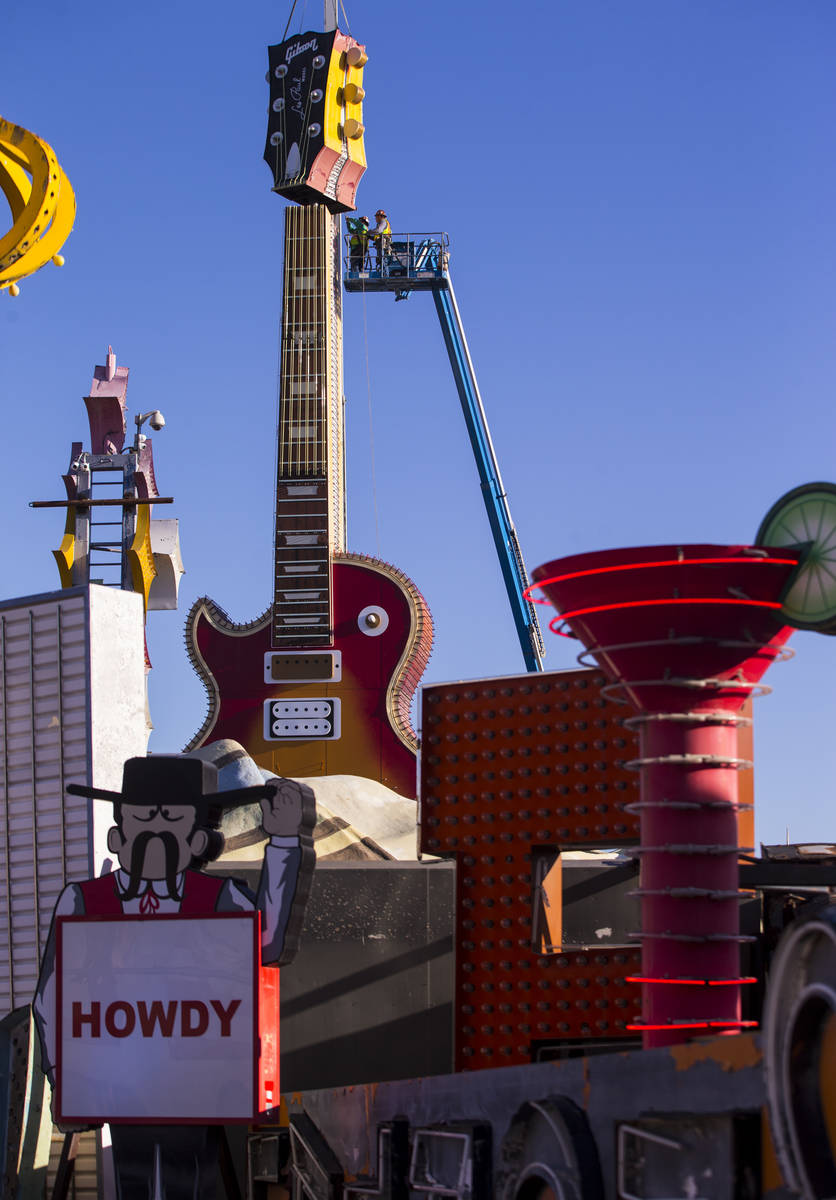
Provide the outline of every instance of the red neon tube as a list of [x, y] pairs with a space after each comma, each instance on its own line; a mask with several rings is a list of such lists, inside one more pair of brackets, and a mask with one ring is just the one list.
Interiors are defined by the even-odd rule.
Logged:
[[687, 604], [694, 605], [717, 605], [761, 607], [779, 611], [782, 606], [780, 602], [734, 598], [708, 598], [672, 597], [658, 599], [623, 601], [618, 603], [586, 607], [559, 614], [561, 619], [565, 621], [576, 617], [598, 612], [615, 611], [628, 608], [679, 605]]
[[544, 587], [551, 584], [577, 578], [640, 569], [666, 567], [671, 566], [737, 564], [789, 565], [797, 566], [797, 559], [745, 557], [679, 559], [650, 562], [639, 562], [587, 569], [551, 577], [530, 585], [523, 591], [527, 599], [532, 599], [529, 594], [531, 590]]
[[631, 983], [661, 984], [703, 986], [728, 986], [752, 984], [757, 982], [757, 977], [747, 977], [723, 979], [718, 980], [710, 979], [682, 978], [662, 978], [638, 976], [627, 976], [624, 981]]
[[717, 1021], [712, 1020], [699, 1022], [672, 1022], [665, 1024], [647, 1024], [643, 1023], [629, 1024], [625, 1027], [629, 1031], [648, 1031], [662, 1030], [666, 1031], [688, 1029], [723, 1028], [733, 1027], [744, 1028], [758, 1028], [758, 1021], [731, 1020]]

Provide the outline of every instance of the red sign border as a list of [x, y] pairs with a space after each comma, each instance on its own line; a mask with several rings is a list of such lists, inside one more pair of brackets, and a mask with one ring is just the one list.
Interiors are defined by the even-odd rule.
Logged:
[[[261, 1074], [260, 1067], [260, 936], [261, 914], [257, 910], [206, 914], [202, 915], [159, 914], [152, 917], [130, 914], [118, 916], [90, 916], [85, 914], [56, 917], [56, 1025], [55, 1110], [57, 1123], [71, 1125], [97, 1125], [108, 1124], [131, 1125], [218, 1125], [251, 1124], [260, 1118], [259, 1107]], [[245, 1117], [226, 1117], [222, 1120], [192, 1117], [188, 1118], [166, 1115], [151, 1117], [111, 1117], [104, 1115], [90, 1116], [68, 1115], [63, 1111], [61, 1066], [63, 991], [62, 975], [63, 925], [73, 923], [145, 923], [163, 921], [200, 921], [229, 919], [250, 921], [253, 941], [253, 977], [252, 986], [253, 1006], [253, 1078], [252, 1115]]]

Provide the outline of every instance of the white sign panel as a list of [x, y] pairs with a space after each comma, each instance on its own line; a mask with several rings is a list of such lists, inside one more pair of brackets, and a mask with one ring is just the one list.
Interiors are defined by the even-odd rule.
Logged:
[[258, 923], [254, 912], [197, 917], [61, 918], [58, 923], [58, 1108], [62, 1120], [70, 1122], [106, 1121], [167, 1123], [251, 1121], [257, 1111], [257, 1032]]

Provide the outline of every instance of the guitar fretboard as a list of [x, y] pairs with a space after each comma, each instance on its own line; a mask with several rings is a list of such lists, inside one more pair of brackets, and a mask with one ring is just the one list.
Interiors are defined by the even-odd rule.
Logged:
[[288, 207], [285, 216], [285, 250], [278, 439], [278, 467], [275, 532], [275, 581], [271, 639], [274, 648], [328, 645], [332, 639], [330, 554], [344, 548], [344, 457], [343, 446], [341, 289], [338, 220], [324, 206]]

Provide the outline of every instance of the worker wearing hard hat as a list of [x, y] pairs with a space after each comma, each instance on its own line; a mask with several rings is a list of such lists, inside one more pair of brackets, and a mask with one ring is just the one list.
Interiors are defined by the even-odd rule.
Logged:
[[382, 271], [386, 257], [390, 252], [392, 230], [386, 212], [381, 209], [376, 212], [376, 225], [372, 232], [372, 238], [375, 244], [377, 252], [377, 268]]
[[358, 218], [347, 218], [346, 222], [350, 233], [349, 244], [349, 265], [351, 270], [359, 272], [364, 270], [369, 237], [369, 221], [365, 215]]

